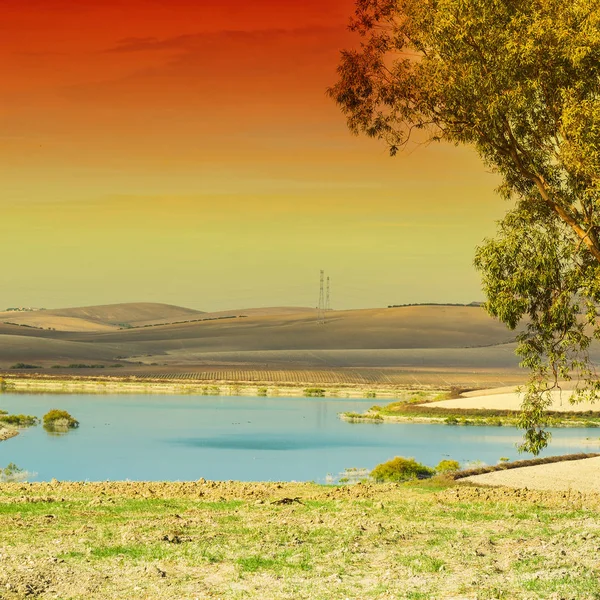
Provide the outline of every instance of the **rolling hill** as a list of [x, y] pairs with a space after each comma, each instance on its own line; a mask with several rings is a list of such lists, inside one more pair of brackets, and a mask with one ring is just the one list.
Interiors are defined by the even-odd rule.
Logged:
[[0, 322], [9, 323], [41, 329], [53, 329], [59, 331], [108, 331], [123, 328], [168, 323], [201, 318], [204, 313], [200, 311], [166, 304], [154, 303], [123, 303], [117, 304], [33, 311], [29, 312], [0, 312]]
[[[296, 370], [358, 372], [391, 381], [395, 377], [441, 378], [445, 381], [485, 377], [497, 384], [523, 380], [514, 351], [514, 334], [476, 306], [410, 306], [393, 308], [329, 311], [324, 324], [317, 321], [315, 309], [299, 307], [281, 307], [237, 310], [209, 313], [163, 304], [137, 303], [17, 313], [10, 313], [10, 324], [0, 324], [0, 369], [7, 369], [19, 362], [39, 365], [46, 372], [86, 375], [93, 372], [80, 367], [74, 370], [69, 365], [103, 365], [102, 374], [168, 377], [211, 372], [218, 379], [220, 372], [235, 370], [241, 378], [251, 371], [265, 373], [290, 372]], [[16, 317], [24, 321], [18, 326]]]

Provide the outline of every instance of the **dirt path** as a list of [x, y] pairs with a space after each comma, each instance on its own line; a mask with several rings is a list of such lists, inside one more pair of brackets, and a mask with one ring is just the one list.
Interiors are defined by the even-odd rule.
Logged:
[[557, 491], [576, 491], [584, 493], [600, 493], [600, 457], [580, 460], [539, 465], [501, 471], [468, 477], [460, 481], [480, 485], [503, 486], [523, 489]]

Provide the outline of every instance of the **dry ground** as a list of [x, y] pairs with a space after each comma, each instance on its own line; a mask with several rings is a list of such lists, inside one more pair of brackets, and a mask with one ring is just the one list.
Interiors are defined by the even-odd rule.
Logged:
[[520, 598], [589, 599], [600, 597], [600, 496], [591, 494], [532, 492], [439, 485], [359, 485], [335, 488], [310, 484], [218, 483], [201, 481], [196, 483], [8, 484], [0, 486], [0, 599], [13, 600], [24, 598], [99, 599], [301, 599], [320, 600], [341, 599]]
[[526, 488], [532, 490], [566, 491], [575, 490], [582, 492], [591, 492], [600, 494], [600, 457], [568, 462], [560, 462], [494, 472], [465, 478], [464, 481], [479, 485], [505, 486], [513, 488]]

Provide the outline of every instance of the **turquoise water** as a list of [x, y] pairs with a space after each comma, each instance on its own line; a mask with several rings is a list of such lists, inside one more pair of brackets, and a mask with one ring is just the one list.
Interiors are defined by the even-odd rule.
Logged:
[[[431, 466], [448, 457], [463, 463], [478, 460], [494, 465], [500, 457], [520, 458], [515, 446], [521, 439], [521, 433], [512, 427], [454, 427], [442, 425], [406, 424], [351, 424], [340, 420], [337, 414], [346, 411], [364, 411], [374, 403], [369, 399], [265, 398], [195, 396], [123, 395], [47, 395], [3, 394], [0, 398], [0, 408], [13, 413], [33, 414], [41, 418], [52, 407], [67, 410], [82, 423], [79, 428], [61, 436], [51, 436], [40, 426], [23, 431], [19, 436], [0, 444], [0, 467], [12, 462], [36, 475], [30, 481], [65, 480], [195, 480], [201, 478], [217, 480], [315, 481], [323, 482], [328, 474], [337, 475], [347, 467], [370, 468], [397, 455], [411, 457]], [[548, 455], [595, 450], [581, 441], [588, 437], [599, 438], [599, 429], [556, 429]]]

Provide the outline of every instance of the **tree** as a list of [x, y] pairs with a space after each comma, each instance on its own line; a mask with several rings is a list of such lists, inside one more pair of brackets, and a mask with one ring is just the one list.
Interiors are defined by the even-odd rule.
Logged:
[[531, 376], [525, 391], [520, 424], [526, 431], [522, 449], [537, 454], [548, 442], [546, 410], [550, 401], [549, 390], [573, 376], [583, 383], [572, 399], [595, 398], [600, 389], [587, 353], [593, 336], [600, 337], [596, 309], [600, 296], [600, 0], [359, 0], [350, 26], [361, 38], [359, 49], [342, 51], [338, 82], [327, 91], [345, 113], [350, 130], [386, 141], [393, 156], [405, 146], [418, 129], [428, 142], [443, 141], [474, 146], [486, 165], [501, 176], [500, 195], [513, 203], [495, 239], [487, 240], [476, 250], [475, 266], [481, 271], [488, 312], [514, 329], [521, 323], [517, 352]]

